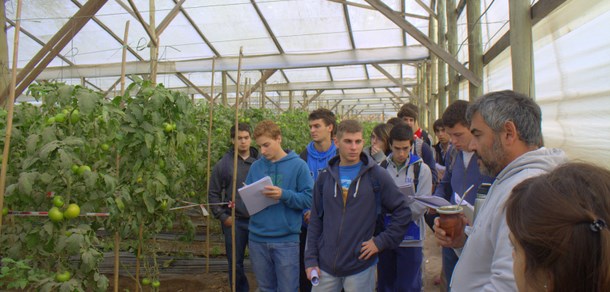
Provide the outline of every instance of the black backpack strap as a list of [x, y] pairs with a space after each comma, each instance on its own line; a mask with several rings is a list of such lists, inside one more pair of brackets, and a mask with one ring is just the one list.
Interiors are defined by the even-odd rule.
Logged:
[[308, 151], [306, 147], [300, 154], [300, 158], [306, 162], [308, 161]]
[[413, 166], [414, 176], [413, 180], [414, 186], [414, 190], [417, 191], [418, 189], [419, 177], [421, 166], [422, 161], [417, 161]]
[[378, 165], [384, 169], [388, 169], [387, 168], [389, 164], [387, 161], [388, 160], [384, 160]]

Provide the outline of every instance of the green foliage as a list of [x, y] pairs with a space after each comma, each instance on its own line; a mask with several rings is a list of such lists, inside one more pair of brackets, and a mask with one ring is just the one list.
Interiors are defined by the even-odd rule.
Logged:
[[[44, 291], [106, 291], [109, 279], [99, 273], [98, 266], [103, 257], [103, 243], [96, 237], [96, 231], [102, 227], [111, 233], [118, 232], [122, 239], [137, 238], [140, 224], [144, 225], [144, 241], [177, 222], [186, 227], [188, 233], [186, 239], [193, 237], [194, 228], [185, 214], [170, 210], [182, 201], [204, 203], [207, 190], [208, 143], [211, 145], [210, 160], [212, 167], [231, 146], [229, 131], [235, 120], [235, 113], [232, 107], [214, 105], [213, 118], [209, 119], [210, 108], [208, 103], [195, 104], [185, 95], [138, 79], [127, 88], [126, 94], [109, 100], [99, 93], [80, 86], [71, 86], [59, 83], [41, 83], [30, 86], [28, 93], [41, 102], [40, 106], [23, 103], [15, 106], [6, 185], [5, 206], [18, 211], [45, 211], [53, 207], [53, 195], [61, 195], [66, 203], [58, 208], [63, 213], [70, 204], [78, 204], [82, 214], [90, 212], [109, 212], [110, 217], [80, 217], [53, 222], [47, 217], [22, 217], [11, 219], [11, 224], [4, 224], [0, 238], [0, 254], [7, 261], [0, 276], [0, 289], [23, 288]], [[267, 109], [246, 109], [239, 112], [241, 121], [253, 126], [265, 119], [275, 120], [283, 132], [283, 148], [301, 152], [310, 140], [307, 122], [307, 112], [297, 110], [276, 114]], [[144, 254], [152, 255], [153, 263], [147, 273], [153, 278], [159, 278], [155, 247], [144, 245]], [[5, 145], [6, 111], [0, 109], [0, 146]], [[70, 279], [64, 282], [57, 282], [54, 275], [70, 272]], [[210, 122], [213, 122], [211, 137], [208, 136]], [[134, 250], [137, 243], [131, 245]]]

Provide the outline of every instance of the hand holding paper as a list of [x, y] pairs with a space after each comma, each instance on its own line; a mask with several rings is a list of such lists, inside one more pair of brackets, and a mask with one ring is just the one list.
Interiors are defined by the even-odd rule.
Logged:
[[282, 193], [282, 189], [276, 186], [265, 186], [263, 191], [262, 193], [269, 198], [276, 200], [279, 200], [281, 197]]
[[[281, 197], [281, 190], [277, 187], [273, 186], [270, 176], [266, 176], [261, 179], [253, 183], [238, 189], [240, 195], [248, 211], [251, 216], [259, 212], [269, 206], [279, 203], [279, 200], [273, 198], [277, 192], [275, 188], [279, 189], [279, 197]], [[266, 195], [264, 192], [269, 192], [267, 187], [271, 187], [271, 197]]]

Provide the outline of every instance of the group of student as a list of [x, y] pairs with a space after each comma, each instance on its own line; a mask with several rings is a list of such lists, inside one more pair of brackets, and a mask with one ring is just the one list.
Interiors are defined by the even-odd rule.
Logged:
[[[236, 259], [236, 291], [250, 291], [243, 264], [247, 244], [259, 291], [421, 291], [425, 221], [435, 233], [436, 240], [443, 248], [443, 275], [452, 291], [608, 291], [610, 287], [610, 234], [606, 223], [610, 218], [610, 170], [582, 163], [568, 163], [563, 151], [543, 147], [540, 107], [531, 99], [510, 90], [487, 93], [473, 102], [459, 101], [452, 103], [433, 126], [438, 143], [432, 146], [428, 134], [417, 125], [417, 107], [406, 103], [395, 118], [374, 128], [371, 137], [371, 147], [365, 150], [362, 124], [354, 120], [344, 120], [337, 124], [333, 112], [319, 108], [308, 115], [311, 141], [300, 155], [282, 148], [281, 129], [273, 121], [261, 121], [251, 134], [260, 150], [251, 146], [250, 129], [246, 123], [231, 129], [231, 138], [238, 148], [237, 183], [249, 184], [269, 175], [274, 185], [265, 188], [263, 194], [280, 202], [250, 216], [238, 193], [234, 205], [236, 218], [232, 218], [228, 202], [232, 193], [234, 149], [230, 150], [214, 167], [210, 183], [209, 198], [214, 216], [221, 221], [229, 265], [231, 261], [231, 226], [235, 225]], [[492, 184], [474, 222], [462, 217], [465, 233], [453, 239], [441, 228], [434, 210], [403, 194], [402, 189], [411, 188], [415, 196], [436, 195], [456, 204], [454, 194], [465, 195], [465, 200], [474, 205], [475, 192], [466, 192], [471, 186], [476, 190], [483, 183]], [[317, 274], [315, 287], [309, 281]]]

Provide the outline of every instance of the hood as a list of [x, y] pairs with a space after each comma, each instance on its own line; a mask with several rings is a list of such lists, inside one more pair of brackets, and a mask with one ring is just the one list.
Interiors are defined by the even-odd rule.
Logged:
[[316, 148], [315, 149], [314, 142], [310, 142], [307, 146], [307, 154], [308, 154], [310, 158], [312, 158], [316, 160], [324, 160], [328, 158], [329, 156], [332, 157], [336, 155], [337, 154], [337, 150], [335, 144], [333, 143], [332, 142], [330, 147], [327, 151], [323, 152], [319, 152]]
[[[420, 157], [416, 155], [411, 153], [409, 156], [409, 161], [404, 165], [413, 165], [413, 164], [418, 162], [420, 161], [424, 162], [423, 161]], [[396, 166], [392, 159], [393, 155], [393, 153], [389, 153], [391, 154], [386, 158], [387, 163]]]
[[[360, 159], [363, 163], [363, 170], [366, 170], [373, 167], [373, 166], [377, 164], [372, 158], [363, 152], [360, 155]], [[340, 155], [337, 155], [331, 159], [328, 163], [329, 167], [333, 169], [338, 168], [340, 161]]]
[[[259, 153], [257, 149], [254, 147], [250, 146], [250, 157], [257, 158], [259, 157]], [[234, 151], [234, 147], [230, 147], [228, 153], [226, 153], [232, 157], [233, 157]], [[232, 144], [231, 146], [233, 146]]]
[[504, 179], [512, 177], [515, 174], [525, 169], [539, 169], [545, 172], [549, 172], [557, 166], [568, 161], [567, 157], [563, 150], [554, 148], [547, 148], [543, 147], [536, 150], [530, 151], [520, 156], [507, 165], [497, 176], [496, 180], [501, 183]]
[[275, 165], [283, 163], [296, 159], [300, 159], [300, 157], [293, 151], [284, 149], [284, 151], [288, 154], [276, 162], [272, 162], [264, 157], [265, 156], [261, 156], [260, 160], [262, 160], [265, 165], [269, 166], [275, 164], [277, 164]]

